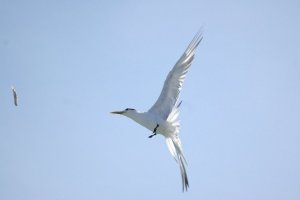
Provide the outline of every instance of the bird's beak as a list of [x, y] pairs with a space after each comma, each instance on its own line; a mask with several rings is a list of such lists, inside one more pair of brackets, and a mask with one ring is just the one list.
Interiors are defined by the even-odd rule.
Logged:
[[115, 112], [111, 112], [111, 114], [122, 114], [126, 112], [123, 111], [113, 111]]

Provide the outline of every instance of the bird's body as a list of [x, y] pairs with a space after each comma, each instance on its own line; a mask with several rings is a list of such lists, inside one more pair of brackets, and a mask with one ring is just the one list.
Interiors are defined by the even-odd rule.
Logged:
[[160, 134], [166, 137], [171, 137], [174, 132], [176, 128], [177, 127], [172, 126], [172, 124], [159, 116], [154, 114], [150, 112], [139, 112], [135, 110], [130, 112], [124, 113], [124, 115], [130, 118], [141, 125], [153, 132], [158, 123], [159, 125], [159, 126], [156, 131], [156, 133]]
[[202, 40], [202, 36], [201, 32], [198, 32], [189, 45], [183, 54], [169, 73], [165, 81], [163, 88], [159, 97], [154, 105], [146, 112], [139, 112], [134, 109], [128, 108], [122, 111], [116, 111], [111, 113], [116, 114], [121, 114], [130, 118], [141, 125], [150, 130], [153, 134], [148, 137], [150, 138], [156, 134], [160, 134], [165, 137], [168, 148], [170, 152], [176, 161], [179, 165], [181, 174], [183, 191], [189, 187], [189, 184], [185, 167], [186, 161], [183, 154], [181, 143], [179, 136], [180, 123], [179, 122], [179, 107], [181, 102], [176, 105], [182, 86], [184, 80], [187, 72], [193, 60], [196, 48]]

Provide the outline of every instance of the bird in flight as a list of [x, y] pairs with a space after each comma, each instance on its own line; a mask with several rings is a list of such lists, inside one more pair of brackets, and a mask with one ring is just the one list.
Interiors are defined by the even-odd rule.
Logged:
[[181, 103], [177, 103], [180, 91], [181, 91], [183, 83], [189, 68], [191, 65], [194, 58], [195, 51], [202, 39], [202, 33], [200, 30], [194, 37], [183, 54], [169, 73], [164, 83], [164, 85], [160, 95], [154, 105], [146, 112], [140, 112], [136, 110], [131, 108], [127, 108], [122, 111], [115, 111], [110, 113], [115, 114], [120, 114], [130, 118], [141, 125], [150, 130], [153, 133], [148, 137], [151, 138], [157, 134], [160, 134], [164, 136], [166, 140], [166, 143], [171, 154], [179, 165], [182, 181], [182, 190], [187, 191], [189, 184], [185, 166], [186, 162], [183, 152], [181, 142], [179, 136], [180, 127], [179, 116], [179, 107]]
[[11, 87], [12, 91], [14, 100], [14, 105], [17, 106], [18, 106], [18, 97], [15, 89], [12, 85]]

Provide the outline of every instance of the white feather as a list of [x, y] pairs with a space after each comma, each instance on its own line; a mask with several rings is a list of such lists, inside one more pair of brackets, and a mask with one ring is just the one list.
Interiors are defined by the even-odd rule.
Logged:
[[189, 68], [190, 67], [194, 57], [195, 51], [197, 47], [201, 41], [203, 37], [201, 32], [198, 32], [193, 39], [183, 54], [169, 73], [164, 83], [164, 85], [160, 95], [156, 102], [149, 110], [149, 111], [158, 115], [161, 115], [163, 119], [167, 119], [178, 99], [179, 94], [182, 88], [183, 83]]

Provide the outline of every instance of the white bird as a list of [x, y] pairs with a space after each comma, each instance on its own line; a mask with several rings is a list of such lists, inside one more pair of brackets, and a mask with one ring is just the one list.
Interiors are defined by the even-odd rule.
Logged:
[[130, 118], [148, 129], [154, 133], [148, 137], [151, 138], [158, 133], [164, 136], [166, 140], [167, 145], [170, 152], [178, 164], [180, 169], [182, 181], [182, 190], [187, 191], [189, 184], [185, 166], [186, 162], [183, 153], [181, 142], [179, 136], [180, 123], [179, 120], [179, 107], [181, 102], [176, 105], [183, 83], [189, 68], [191, 65], [194, 57], [195, 51], [202, 39], [202, 33], [198, 32], [194, 37], [185, 51], [173, 68], [169, 73], [164, 83], [164, 85], [160, 95], [155, 104], [146, 112], [140, 112], [136, 110], [131, 108], [127, 108], [122, 111], [115, 111], [110, 113], [115, 114], [120, 114]]
[[18, 97], [15, 89], [12, 85], [11, 87], [12, 91], [14, 100], [14, 105], [17, 106], [18, 106]]

